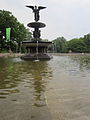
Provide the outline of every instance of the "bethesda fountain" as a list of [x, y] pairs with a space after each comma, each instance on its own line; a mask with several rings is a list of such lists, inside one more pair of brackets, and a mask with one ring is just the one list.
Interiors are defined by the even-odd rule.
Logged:
[[40, 6], [36, 7], [38, 6], [25, 6], [32, 9], [34, 14], [34, 20], [35, 20], [34, 22], [30, 22], [27, 26], [32, 28], [34, 29], [33, 34], [33, 39], [32, 37], [31, 41], [23, 41], [22, 44], [25, 48], [27, 51], [27, 52], [24, 56], [20, 57], [25, 60], [39, 60], [44, 59], [42, 60], [46, 59], [48, 60], [52, 58], [47, 52], [48, 52], [48, 47], [52, 45], [52, 42], [48, 42], [44, 41], [40, 38], [41, 34], [40, 28], [44, 28], [46, 25], [44, 23], [40, 22], [38, 22], [40, 19], [39, 11], [46, 8], [47, 7]]

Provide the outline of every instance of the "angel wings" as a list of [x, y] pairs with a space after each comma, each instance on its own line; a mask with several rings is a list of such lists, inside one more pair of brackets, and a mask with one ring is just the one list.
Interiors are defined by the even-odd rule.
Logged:
[[39, 11], [46, 8], [47, 7], [40, 6], [36, 7], [38, 6], [25, 6], [32, 9], [34, 13], [35, 21], [37, 22], [39, 20], [40, 16], [39, 15]]
[[39, 10], [47, 8], [46, 7], [40, 6], [39, 5], [37, 9], [37, 6], [33, 7], [35, 6], [25, 6], [27, 7], [32, 9], [32, 10], [36, 9]]

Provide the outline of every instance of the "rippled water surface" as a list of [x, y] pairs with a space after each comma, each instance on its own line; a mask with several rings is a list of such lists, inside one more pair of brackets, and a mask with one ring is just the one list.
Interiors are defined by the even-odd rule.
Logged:
[[0, 120], [90, 120], [90, 56], [55, 56], [49, 61], [37, 61], [39, 62], [31, 61], [23, 61], [19, 58], [0, 58]]

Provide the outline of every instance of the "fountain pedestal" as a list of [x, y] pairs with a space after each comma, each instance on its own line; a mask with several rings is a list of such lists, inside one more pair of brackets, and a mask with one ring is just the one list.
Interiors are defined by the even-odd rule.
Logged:
[[42, 60], [49, 60], [53, 57], [51, 56], [47, 53], [48, 51], [48, 46], [52, 45], [52, 42], [50, 42], [38, 41], [38, 44], [37, 41], [30, 41], [32, 42], [28, 41], [23, 41], [23, 43], [22, 44], [26, 47], [27, 53], [26, 55], [21, 57], [22, 59], [27, 60], [33, 60], [37, 59]]

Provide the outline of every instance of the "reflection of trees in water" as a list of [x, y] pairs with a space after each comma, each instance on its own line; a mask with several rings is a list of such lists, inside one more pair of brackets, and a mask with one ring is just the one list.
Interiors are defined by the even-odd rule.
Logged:
[[[27, 61], [13, 62], [13, 59], [11, 58], [7, 59], [0, 59], [0, 90], [4, 90], [7, 91], [6, 94], [9, 94], [19, 92], [18, 86], [22, 81], [27, 82], [28, 79], [28, 87], [31, 88], [31, 86], [34, 90], [34, 96], [36, 100], [40, 100], [41, 98], [42, 93], [45, 91], [46, 85], [48, 82], [48, 81], [52, 76], [52, 72], [48, 65], [48, 62], [44, 61], [36, 62], [31, 61]], [[0, 95], [5, 93], [5, 92], [1, 93], [0, 94]]]
[[80, 62], [81, 66], [84, 66], [88, 69], [90, 69], [90, 56], [83, 56], [82, 58], [81, 56]]
[[71, 61], [75, 63], [75, 61], [77, 65], [78, 64], [79, 65], [79, 69], [82, 70], [86, 69], [89, 70], [90, 68], [90, 56], [86, 56], [85, 55], [81, 56], [72, 56], [70, 57]]
[[46, 86], [49, 81], [49, 80], [52, 76], [52, 72], [48, 65], [48, 63], [44, 61], [39, 61], [41, 62], [28, 62], [26, 68], [28, 73], [28, 70], [31, 75], [30, 77], [34, 79], [30, 79], [32, 80], [32, 85], [34, 89], [34, 96], [36, 101], [43, 101], [44, 98], [45, 100], [44, 96], [44, 92], [46, 88]]
[[18, 79], [18, 77], [20, 73], [18, 69], [19, 65], [17, 65], [17, 64], [12, 62], [12, 59], [0, 58], [0, 95], [7, 95], [13, 93], [18, 93], [19, 91], [20, 90], [16, 88], [18, 84], [18, 83], [22, 80]]
[[13, 79], [14, 77], [14, 73], [13, 75], [14, 72], [14, 68], [13, 70], [14, 66], [11, 64], [13, 63], [9, 63], [11, 62], [7, 59], [0, 59], [0, 89], [6, 89], [16, 87], [16, 85], [12, 83], [15, 83], [15, 80]]

